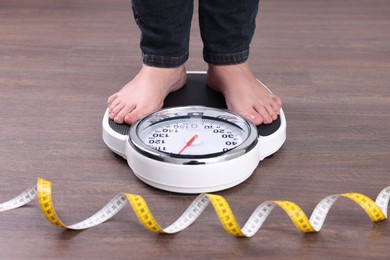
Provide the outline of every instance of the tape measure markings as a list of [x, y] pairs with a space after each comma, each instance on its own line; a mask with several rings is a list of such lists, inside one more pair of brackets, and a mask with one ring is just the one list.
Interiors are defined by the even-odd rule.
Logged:
[[294, 203], [290, 201], [275, 201], [274, 203], [280, 207], [285, 211], [292, 221], [298, 230], [305, 233], [311, 232], [315, 232], [315, 231], [306, 215], [300, 207]]
[[318, 203], [313, 211], [309, 221], [312, 225], [314, 229], [314, 230], [318, 232], [322, 227], [325, 221], [327, 215], [329, 211], [332, 206], [337, 200], [340, 197], [337, 195], [330, 195], [322, 200]]
[[266, 201], [259, 205], [249, 218], [245, 225], [243, 226], [242, 231], [245, 235], [247, 237], [252, 237], [261, 227], [267, 218], [274, 208], [277, 205], [270, 201]]
[[41, 210], [44, 214], [48, 221], [52, 224], [59, 227], [66, 227], [61, 221], [56, 213], [52, 202], [51, 191], [51, 183], [48, 181], [40, 178], [39, 177], [37, 182], [38, 182], [37, 186], [38, 196], [39, 205]]
[[378, 205], [368, 197], [362, 194], [356, 193], [347, 193], [339, 195], [348, 198], [352, 200], [362, 207], [373, 222], [381, 221], [386, 219], [386, 216], [382, 211]]
[[365, 195], [358, 193], [348, 193], [331, 195], [326, 197], [317, 204], [309, 219], [302, 209], [296, 203], [289, 201], [266, 201], [259, 205], [252, 214], [241, 229], [227, 201], [221, 196], [213, 194], [201, 194], [195, 198], [191, 204], [175, 222], [166, 228], [162, 228], [155, 219], [150, 210], [146, 202], [141, 196], [127, 193], [119, 193], [99, 211], [90, 217], [82, 221], [72, 225], [65, 225], [56, 214], [52, 200], [51, 191], [51, 183], [45, 179], [37, 178], [37, 184], [28, 188], [16, 197], [4, 203], [0, 204], [0, 212], [23, 206], [38, 197], [38, 202], [42, 212], [49, 222], [55, 226], [76, 230], [86, 229], [100, 224], [111, 218], [129, 203], [136, 216], [142, 225], [151, 232], [171, 234], [179, 232], [185, 229], [193, 223], [202, 213], [207, 207], [211, 203], [222, 225], [226, 232], [233, 236], [242, 237], [250, 237], [256, 234], [272, 211], [277, 206], [284, 210], [298, 230], [305, 233], [312, 232], [318, 232], [322, 227], [330, 209], [341, 196], [349, 199], [361, 206], [372, 221], [377, 222], [387, 219], [387, 211], [390, 198], [390, 186], [382, 190], [377, 197], [375, 202]]
[[0, 204], [0, 212], [17, 208], [29, 203], [30, 202], [36, 198], [37, 194], [37, 185], [33, 185], [33, 186], [28, 188], [19, 195], [12, 199], [4, 203]]
[[242, 232], [240, 226], [239, 226], [229, 205], [225, 199], [222, 196], [216, 195], [207, 194], [208, 199], [209, 199], [213, 206], [218, 216], [220, 221], [224, 228], [226, 232], [233, 236], [239, 236], [237, 237], [245, 236]]
[[379, 206], [379, 207], [383, 213], [386, 219], [387, 217], [387, 211], [388, 205], [390, 198], [390, 186], [388, 187], [387, 187], [380, 192], [376, 199], [375, 204]]
[[165, 233], [164, 231], [159, 225], [154, 218], [145, 201], [141, 196], [137, 195], [129, 194], [125, 194], [135, 213], [139, 220], [144, 226], [147, 229], [153, 232], [161, 233]]
[[205, 208], [209, 205], [210, 201], [207, 198], [206, 194], [202, 194], [196, 197], [196, 198], [184, 212], [175, 222], [166, 228], [164, 229], [165, 233], [171, 234], [179, 232], [183, 230], [189, 226], [201, 215]]

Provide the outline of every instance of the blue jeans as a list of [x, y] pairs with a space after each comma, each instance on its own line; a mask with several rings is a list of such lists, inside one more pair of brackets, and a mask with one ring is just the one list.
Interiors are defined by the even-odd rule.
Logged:
[[[132, 0], [132, 7], [135, 20], [141, 31], [141, 35], [140, 46], [142, 51], [144, 64], [153, 67], [173, 68], [184, 64], [189, 55], [189, 44], [191, 23], [193, 11], [193, 0]], [[254, 32], [256, 24], [256, 17], [258, 10], [259, 0], [199, 0], [199, 23], [203, 45], [203, 58], [205, 62], [214, 65], [230, 65], [243, 63], [248, 59], [249, 53], [249, 48]]]

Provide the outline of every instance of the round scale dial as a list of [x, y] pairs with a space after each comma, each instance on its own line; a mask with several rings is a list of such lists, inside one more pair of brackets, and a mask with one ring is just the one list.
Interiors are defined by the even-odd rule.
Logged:
[[131, 128], [129, 141], [132, 146], [145, 155], [163, 161], [179, 163], [183, 163], [183, 160], [189, 159], [193, 160], [198, 159], [202, 162], [213, 162], [224, 160], [238, 156], [244, 153], [255, 146], [257, 142], [257, 130], [251, 123], [237, 115], [225, 110], [196, 106], [185, 107], [166, 109], [160, 111], [152, 114], [139, 121]]

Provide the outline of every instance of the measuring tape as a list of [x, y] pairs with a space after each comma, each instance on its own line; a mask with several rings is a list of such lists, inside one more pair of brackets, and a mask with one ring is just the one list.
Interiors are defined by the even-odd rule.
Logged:
[[56, 214], [52, 200], [51, 193], [51, 182], [38, 177], [37, 183], [24, 191], [18, 196], [4, 203], [0, 204], [0, 212], [23, 206], [38, 197], [39, 206], [44, 215], [49, 222], [55, 226], [75, 230], [80, 230], [89, 228], [100, 224], [111, 218], [129, 203], [140, 222], [145, 228], [153, 232], [171, 234], [179, 232], [191, 225], [201, 214], [211, 202], [223, 227], [229, 235], [240, 237], [251, 237], [259, 230], [266, 219], [276, 206], [282, 208], [290, 218], [298, 230], [305, 233], [314, 232], [319, 232], [332, 205], [336, 202], [338, 198], [343, 197], [350, 199], [362, 207], [372, 221], [377, 222], [387, 219], [387, 209], [390, 197], [390, 185], [382, 190], [377, 197], [375, 202], [365, 195], [358, 193], [347, 193], [328, 196], [318, 203], [309, 219], [300, 207], [291, 201], [268, 201], [264, 202], [258, 206], [249, 218], [245, 225], [241, 228], [237, 222], [233, 213], [228, 203], [222, 196], [210, 194], [200, 194], [174, 223], [164, 229], [159, 225], [153, 216], [146, 202], [141, 196], [127, 193], [119, 193], [99, 211], [92, 216], [78, 223], [71, 225], [65, 225]]

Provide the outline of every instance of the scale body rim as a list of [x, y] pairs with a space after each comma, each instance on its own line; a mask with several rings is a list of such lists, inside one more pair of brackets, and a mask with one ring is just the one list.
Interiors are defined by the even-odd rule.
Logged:
[[[102, 124], [103, 130], [102, 138], [109, 149], [125, 159], [135, 175], [144, 182], [152, 186], [163, 190], [181, 193], [193, 193], [214, 192], [230, 188], [239, 184], [249, 178], [256, 168], [259, 162], [272, 155], [280, 149], [286, 139], [286, 121], [284, 113], [281, 108], [279, 117], [281, 121], [280, 127], [272, 135], [258, 137], [258, 144], [249, 152], [239, 157], [222, 163], [218, 163], [201, 165], [176, 165], [170, 164], [167, 169], [167, 162], [158, 161], [144, 156], [138, 153], [129, 143], [129, 135], [123, 135], [116, 132], [109, 126], [108, 121], [108, 108], [104, 115]], [[169, 181], [164, 181], [168, 177]], [[165, 177], [161, 178], [164, 173]], [[228, 170], [229, 174], [224, 168]]]
[[[157, 188], [163, 190], [180, 193], [195, 193], [214, 192], [227, 189], [235, 186], [243, 182], [250, 177], [257, 167], [259, 162], [272, 155], [280, 149], [286, 140], [286, 119], [283, 109], [280, 109], [280, 124], [277, 130], [267, 136], [258, 135], [258, 143], [249, 151], [240, 157], [218, 163], [195, 165], [188, 165], [172, 164], [150, 158], [140, 154], [130, 145], [129, 138], [129, 134], [121, 134], [112, 129], [109, 123], [108, 109], [106, 109], [102, 122], [102, 136], [105, 143], [111, 151], [124, 158], [137, 178], [149, 185]], [[192, 72], [196, 74], [204, 74], [204, 72]]]

